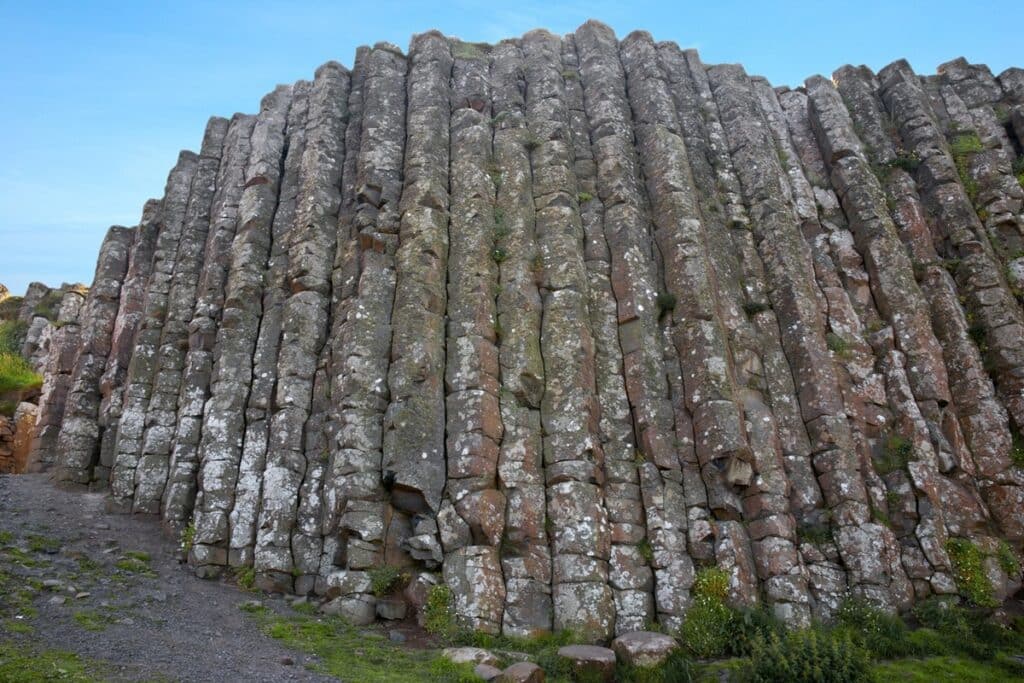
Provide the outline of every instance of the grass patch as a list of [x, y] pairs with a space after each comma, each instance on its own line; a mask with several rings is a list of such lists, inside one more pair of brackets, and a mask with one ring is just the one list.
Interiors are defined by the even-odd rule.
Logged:
[[0, 642], [0, 681], [68, 681], [74, 683], [84, 683], [101, 680], [98, 675], [97, 664], [85, 661], [74, 653], [55, 650], [35, 651], [18, 642]]
[[367, 572], [371, 582], [371, 590], [375, 596], [382, 597], [391, 594], [409, 582], [410, 576], [399, 568], [394, 566], [386, 565], [379, 567], [371, 568]]
[[187, 555], [190, 551], [194, 543], [196, 529], [194, 521], [192, 521], [182, 530], [180, 540], [182, 549]]
[[114, 622], [114, 617], [108, 613], [104, 613], [93, 610], [82, 610], [74, 613], [73, 617], [76, 623], [82, 628], [89, 631], [99, 632], [104, 630]]
[[33, 552], [55, 553], [61, 548], [61, 542], [57, 539], [50, 538], [38, 535], [28, 535], [27, 540], [29, 545], [29, 549]]
[[452, 604], [453, 598], [450, 588], [444, 584], [439, 584], [432, 587], [428, 593], [427, 601], [424, 607], [424, 627], [426, 631], [443, 639], [453, 639], [457, 633], [457, 626], [454, 611]]
[[913, 452], [913, 444], [909, 439], [894, 433], [887, 438], [883, 448], [883, 452], [881, 456], [875, 459], [875, 470], [881, 477], [888, 474], [905, 468]]
[[962, 595], [972, 603], [981, 607], [997, 607], [998, 603], [993, 596], [993, 588], [984, 572], [983, 565], [984, 556], [980, 549], [969, 540], [961, 538], [951, 538], [947, 542], [945, 547], [953, 566], [955, 581]]
[[826, 334], [826, 343], [829, 350], [835, 353], [839, 358], [849, 358], [851, 351], [851, 347], [848, 341], [836, 333], [830, 332]]
[[950, 142], [950, 150], [959, 176], [965, 191], [973, 206], [976, 202], [979, 189], [976, 181], [969, 174], [969, 163], [974, 154], [982, 152], [984, 148], [976, 132], [970, 131], [955, 133]]
[[1012, 442], [1010, 456], [1014, 464], [1019, 467], [1024, 467], [1024, 437], [1019, 430], [1014, 428], [1011, 431]]
[[115, 567], [123, 571], [148, 577], [154, 578], [158, 575], [149, 567], [150, 555], [142, 551], [128, 551], [115, 562]]
[[345, 680], [372, 683], [413, 683], [425, 680], [437, 681], [441, 683], [467, 683], [478, 680], [469, 665], [456, 665], [433, 651], [398, 647], [389, 642], [384, 636], [368, 630], [359, 630], [337, 617], [315, 617], [303, 614], [284, 617], [269, 613], [260, 613], [257, 617], [262, 623], [263, 632], [286, 646], [315, 655], [321, 660], [314, 666], [316, 670]]
[[25, 340], [28, 328], [28, 323], [17, 320], [6, 320], [0, 323], [0, 351], [6, 352], [19, 355]]
[[239, 567], [235, 572], [235, 579], [238, 586], [246, 590], [253, 590], [255, 586], [255, 571], [254, 567], [249, 566], [245, 567]]
[[704, 568], [697, 573], [693, 586], [694, 603], [686, 613], [684, 622], [679, 634], [685, 648], [698, 658], [715, 658], [727, 654], [732, 640], [732, 628], [733, 612], [725, 603], [728, 592], [729, 575], [726, 571], [716, 568]]
[[11, 391], [24, 391], [39, 388], [42, 384], [42, 376], [35, 372], [26, 360], [19, 355], [5, 351], [0, 353], [0, 393]]

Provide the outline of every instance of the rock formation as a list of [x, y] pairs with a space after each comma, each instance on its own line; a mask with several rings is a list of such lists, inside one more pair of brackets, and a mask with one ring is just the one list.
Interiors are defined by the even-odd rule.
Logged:
[[161, 199], [148, 202], [137, 228], [111, 228], [101, 248], [94, 285], [75, 303], [65, 298], [50, 345], [34, 455], [67, 485], [106, 488], [121, 511], [160, 514], [168, 529], [189, 539], [189, 561], [203, 577], [250, 568], [262, 588], [323, 595], [353, 620], [400, 612], [372, 591], [373, 568], [397, 567], [414, 577], [406, 593], [414, 603], [435, 583], [446, 583], [463, 626], [516, 636], [567, 628], [598, 641], [657, 622], [671, 630], [685, 620], [695, 570], [711, 564], [726, 569], [735, 604], [766, 603], [793, 625], [828, 617], [847, 594], [898, 610], [929, 596], [963, 591], [951, 541], [976, 549], [995, 600], [1021, 587], [1012, 561], [1024, 542], [1024, 162], [1024, 71], [1012, 68], [997, 76], [960, 58], [921, 78], [902, 60], [880, 71], [848, 66], [796, 89], [775, 88], [736, 65], [704, 66], [696, 53], [637, 32], [619, 42], [607, 27], [590, 21], [565, 38], [539, 30], [493, 46], [466, 43], [431, 32], [413, 37], [408, 53], [386, 42], [358, 50], [351, 70], [333, 62], [263, 98], [259, 114], [210, 119], [199, 153], [182, 152]]

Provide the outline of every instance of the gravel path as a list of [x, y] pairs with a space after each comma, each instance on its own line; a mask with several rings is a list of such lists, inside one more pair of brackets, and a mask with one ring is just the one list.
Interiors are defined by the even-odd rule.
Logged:
[[[156, 517], [119, 515], [105, 513], [103, 493], [72, 493], [55, 488], [44, 475], [0, 476], [0, 571], [7, 576], [0, 590], [0, 620], [9, 627], [0, 629], [0, 639], [29, 642], [38, 647], [68, 650], [104, 663], [103, 669], [111, 680], [231, 681], [331, 681], [304, 668], [316, 658], [284, 648], [263, 634], [239, 606], [254, 596], [224, 582], [198, 580], [176, 557], [177, 545], [162, 532]], [[278, 610], [286, 609], [283, 599], [268, 599], [263, 604]], [[30, 603], [38, 614], [21, 614]]]

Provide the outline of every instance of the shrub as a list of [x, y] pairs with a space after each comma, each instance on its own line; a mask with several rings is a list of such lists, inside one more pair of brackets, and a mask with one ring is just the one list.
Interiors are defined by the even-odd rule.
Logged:
[[851, 635], [876, 659], [890, 659], [915, 655], [919, 653], [919, 648], [908, 639], [909, 631], [906, 625], [899, 617], [885, 612], [871, 605], [861, 598], [848, 598], [842, 602], [836, 614], [837, 629], [849, 629]]
[[828, 348], [841, 358], [845, 358], [849, 356], [850, 352], [850, 346], [849, 342], [839, 335], [832, 332], [826, 333], [826, 341]]
[[427, 632], [445, 639], [454, 638], [457, 633], [457, 629], [452, 604], [453, 597], [450, 588], [442, 583], [432, 587], [428, 593], [427, 601], [424, 607], [424, 627]]
[[251, 567], [241, 567], [236, 570], [235, 575], [235, 579], [238, 586], [247, 590], [252, 590], [255, 585], [255, 568]]
[[196, 529], [194, 521], [181, 531], [181, 546], [185, 553], [188, 554], [193, 546]]
[[36, 388], [42, 385], [42, 377], [33, 370], [26, 360], [19, 355], [13, 353], [0, 351], [0, 393], [11, 391], [23, 391]]
[[1014, 429], [1011, 433], [1012, 437], [1012, 443], [1010, 457], [1014, 464], [1019, 467], [1024, 467], [1024, 438], [1019, 430]]
[[654, 559], [653, 548], [648, 538], [642, 538], [638, 545], [637, 549], [642, 558], [647, 565], [651, 565]]
[[383, 597], [393, 592], [407, 582], [409, 577], [397, 567], [389, 565], [385, 565], [380, 567], [375, 567], [368, 570], [368, 575], [371, 581], [371, 590], [376, 597]]
[[28, 328], [27, 322], [16, 320], [7, 320], [0, 323], [0, 352], [6, 352], [14, 354], [20, 354], [23, 346]]
[[998, 605], [993, 593], [993, 589], [983, 570], [983, 555], [978, 547], [968, 540], [961, 538], [950, 538], [946, 544], [946, 549], [953, 566], [954, 577], [961, 594], [974, 604], [983, 607], [994, 607]]
[[976, 182], [969, 174], [969, 162], [972, 155], [982, 151], [984, 148], [976, 132], [969, 131], [956, 134], [950, 142], [950, 148], [962, 185], [973, 205], [977, 199], [978, 187]]
[[541, 147], [542, 141], [538, 135], [531, 131], [528, 130], [523, 140], [523, 145], [526, 150], [531, 152]]
[[733, 610], [732, 629], [732, 642], [730, 646], [730, 653], [737, 656], [750, 656], [753, 641], [758, 637], [766, 639], [771, 634], [782, 636], [786, 631], [785, 624], [768, 608], [763, 606], [755, 608], [742, 608]]
[[732, 641], [733, 619], [733, 611], [724, 603], [728, 593], [729, 574], [725, 571], [717, 568], [705, 568], [698, 572], [693, 585], [694, 602], [687, 612], [684, 623], [680, 630], [680, 637], [685, 647], [696, 656], [700, 658], [711, 658], [721, 656], [728, 652]]
[[585, 203], [593, 199], [593, 194], [586, 192], [579, 192], [577, 196], [578, 201], [580, 204]]
[[882, 455], [875, 462], [875, 468], [877, 473], [882, 476], [905, 468], [913, 451], [913, 444], [909, 439], [894, 433], [889, 436], [885, 442]]
[[1021, 572], [1021, 565], [1016, 555], [1010, 546], [1005, 540], [1001, 540], [998, 546], [996, 556], [1000, 567], [1010, 578], [1016, 578], [1020, 576]]
[[916, 171], [920, 164], [920, 158], [916, 152], [910, 152], [901, 149], [897, 151], [897, 156], [887, 164], [891, 168], [898, 168], [910, 173]]
[[792, 683], [855, 683], [869, 680], [870, 663], [867, 653], [856, 643], [848, 632], [807, 629], [783, 636], [776, 634], [756, 638], [752, 644], [751, 664], [748, 673], [749, 680], [758, 683], [774, 683], [780, 681]]

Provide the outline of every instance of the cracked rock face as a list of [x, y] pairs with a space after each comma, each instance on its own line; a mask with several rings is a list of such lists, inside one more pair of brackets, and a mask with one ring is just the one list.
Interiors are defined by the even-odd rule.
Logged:
[[[980, 548], [995, 596], [1011, 595], [1021, 584], [995, 558], [1024, 544], [1024, 194], [1017, 176], [1024, 142], [1024, 76], [955, 60], [923, 78], [899, 61], [877, 73], [850, 65], [793, 89], [776, 87], [734, 65], [704, 66], [697, 54], [638, 31], [620, 40], [604, 25], [590, 21], [566, 37], [538, 31], [495, 45], [468, 44], [431, 32], [413, 37], [407, 53], [385, 42], [358, 50], [351, 69], [330, 61], [307, 80], [270, 92], [255, 114], [211, 119], [198, 153], [185, 151], [135, 228], [111, 228], [101, 248], [93, 288], [63, 293], [55, 323], [30, 328], [31, 353], [45, 374], [31, 461], [70, 485], [107, 489], [120, 510], [161, 515], [168, 530], [191, 535], [189, 562], [204, 577], [250, 567], [262, 588], [321, 594], [335, 610], [361, 622], [405, 613], [399, 597], [374, 595], [373, 569], [388, 566], [416, 578], [405, 592], [414, 609], [442, 582], [451, 589], [453, 614], [466, 627], [518, 637], [567, 628], [594, 642], [685, 620], [697, 571], [712, 564], [728, 572], [731, 602], [765, 603], [792, 625], [828, 618], [848, 594], [894, 610], [957, 589], [948, 541], [963, 538]], [[49, 292], [37, 287], [24, 298], [30, 312]]]

